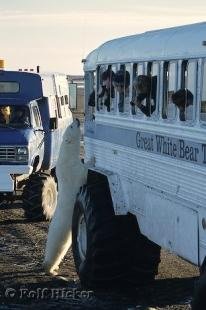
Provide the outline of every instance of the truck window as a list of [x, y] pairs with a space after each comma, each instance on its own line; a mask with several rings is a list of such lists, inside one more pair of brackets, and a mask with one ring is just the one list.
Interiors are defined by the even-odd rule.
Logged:
[[57, 95], [56, 97], [56, 101], [58, 113], [58, 118], [62, 118], [61, 104], [60, 99]]
[[68, 105], [69, 104], [68, 95], [63, 96], [65, 97], [65, 104]]
[[9, 126], [9, 127], [22, 128], [30, 127], [31, 126], [30, 119], [30, 112], [28, 107], [27, 106], [15, 105], [2, 105], [4, 106], [0, 106], [0, 125], [1, 123], [4, 127]]
[[61, 96], [60, 101], [61, 99], [61, 105], [65, 105], [65, 101], [64, 96]]
[[0, 93], [18, 93], [20, 88], [20, 87], [19, 83], [15, 82], [0, 82]]
[[33, 114], [34, 118], [34, 127], [41, 127], [41, 122], [38, 109], [35, 105], [34, 107], [32, 107]]
[[30, 112], [28, 107], [22, 106], [12, 106], [11, 108], [10, 125], [20, 128], [29, 127], [31, 127], [30, 116]]

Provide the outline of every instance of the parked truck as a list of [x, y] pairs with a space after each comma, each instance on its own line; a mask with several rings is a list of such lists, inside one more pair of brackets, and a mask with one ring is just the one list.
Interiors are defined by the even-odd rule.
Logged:
[[60, 147], [62, 136], [66, 128], [72, 121], [72, 114], [69, 107], [69, 96], [68, 83], [66, 75], [54, 74], [43, 74], [20, 71], [12, 71], [0, 70], [0, 200], [13, 197], [20, 192], [22, 193], [23, 206], [26, 218], [31, 219], [51, 219], [55, 209], [57, 200], [57, 185], [55, 169]]

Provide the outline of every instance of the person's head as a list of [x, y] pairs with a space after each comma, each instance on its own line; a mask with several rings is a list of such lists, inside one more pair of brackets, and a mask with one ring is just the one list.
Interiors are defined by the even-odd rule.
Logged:
[[151, 89], [151, 77], [146, 75], [141, 75], [137, 76], [134, 80], [133, 83], [134, 90], [135, 88], [138, 92], [139, 93], [149, 93]]
[[113, 80], [114, 76], [114, 72], [111, 70], [108, 69], [102, 73], [102, 85], [106, 87], [108, 90], [110, 87], [111, 83]]
[[130, 75], [128, 71], [122, 70], [118, 70], [120, 71], [117, 71], [114, 77], [114, 85], [118, 92], [122, 92], [129, 87], [130, 81]]
[[10, 115], [10, 107], [8, 106], [1, 106], [0, 109], [1, 113], [3, 116], [8, 118]]
[[180, 109], [184, 109], [189, 106], [193, 104], [193, 95], [189, 90], [185, 89], [181, 89], [176, 92], [172, 94], [172, 100], [175, 105]]

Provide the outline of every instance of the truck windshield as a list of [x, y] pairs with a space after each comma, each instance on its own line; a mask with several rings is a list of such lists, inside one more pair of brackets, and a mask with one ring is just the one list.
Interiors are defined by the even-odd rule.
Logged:
[[28, 107], [26, 106], [2, 105], [0, 105], [0, 127], [5, 127], [24, 128], [31, 127], [30, 118], [30, 112]]

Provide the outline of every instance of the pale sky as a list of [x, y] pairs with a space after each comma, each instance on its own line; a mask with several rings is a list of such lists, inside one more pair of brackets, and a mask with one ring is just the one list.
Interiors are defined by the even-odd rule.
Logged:
[[83, 74], [81, 60], [86, 57], [88, 53], [106, 41], [114, 38], [132, 34], [139, 33], [149, 30], [204, 21], [206, 20], [206, 0], [176, 0], [170, 1], [164, 0], [146, 0], [142, 1], [134, 0], [64, 0], [0, 0], [0, 59], [4, 59], [6, 69], [31, 68], [35, 68], [39, 64], [42, 71], [61, 72], [68, 74]]

